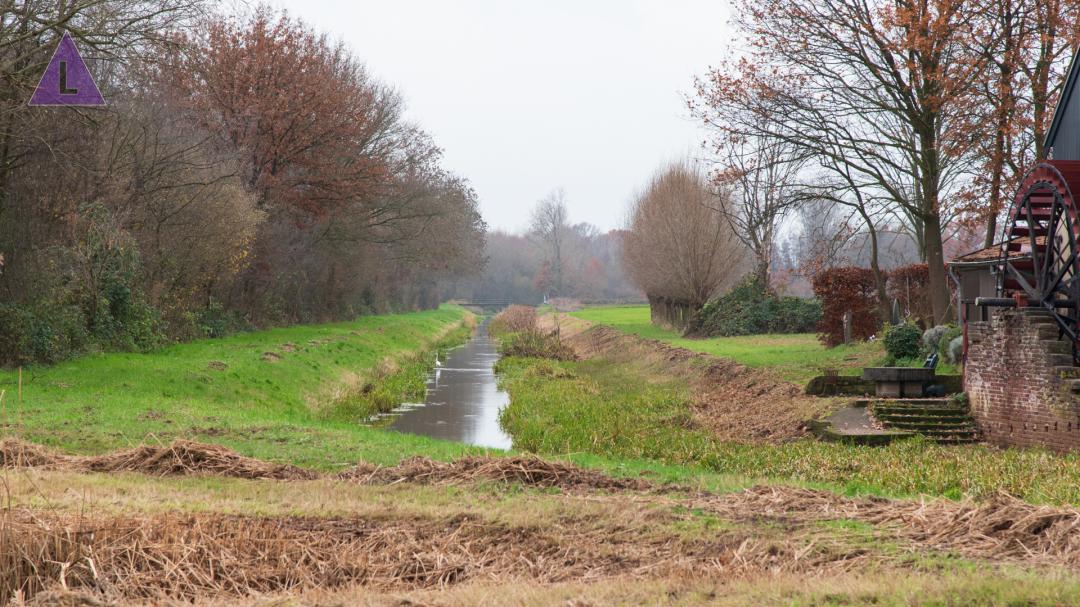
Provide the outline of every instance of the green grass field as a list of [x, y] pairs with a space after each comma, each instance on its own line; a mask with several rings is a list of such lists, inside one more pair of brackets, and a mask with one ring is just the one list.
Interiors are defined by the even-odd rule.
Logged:
[[813, 334], [763, 335], [699, 339], [682, 337], [678, 333], [657, 327], [650, 323], [649, 306], [642, 305], [590, 307], [573, 313], [574, 316], [593, 323], [607, 325], [624, 332], [650, 339], [660, 340], [689, 350], [732, 359], [751, 367], [767, 367], [775, 369], [786, 379], [793, 381], [805, 381], [827, 369], [839, 369], [842, 373], [857, 374], [862, 367], [877, 364], [884, 355], [880, 343], [863, 343], [826, 349]]
[[[175, 345], [150, 354], [97, 354], [47, 368], [25, 369], [22, 402], [17, 397], [17, 373], [0, 371], [0, 419], [6, 433], [73, 453], [100, 453], [144, 443], [166, 443], [179, 437], [225, 445], [247, 455], [324, 470], [341, 469], [360, 460], [389, 465], [416, 454], [443, 460], [490, 450], [363, 426], [357, 418], [373, 404], [359, 399], [379, 398], [381, 407], [420, 389], [432, 349], [462, 341], [467, 311], [449, 306], [431, 312], [365, 317], [353, 322], [285, 328]], [[718, 490], [733, 490], [766, 480], [890, 495], [932, 494], [953, 497], [988, 494], [1001, 487], [1033, 501], [1080, 502], [1080, 467], [1073, 456], [1060, 457], [1033, 450], [1003, 452], [982, 447], [944, 448], [913, 441], [881, 450], [803, 441], [782, 445], [741, 445], [721, 442], [690, 425], [686, 387], [650, 374], [650, 370], [601, 360], [572, 363], [510, 359], [499, 366], [513, 401], [503, 418], [519, 449], [564, 458], [617, 475], [645, 475], [657, 481], [673, 481]], [[682, 340], [757, 366], [798, 359], [782, 349], [769, 356], [746, 349], [753, 338], [715, 340]], [[643, 310], [604, 308], [600, 312], [632, 319]], [[643, 334], [653, 337], [665, 335], [646, 325]]]
[[[224, 445], [250, 456], [322, 470], [340, 470], [361, 461], [393, 466], [406, 457], [423, 456], [445, 461], [466, 455], [504, 453], [497, 451], [361, 425], [369, 410], [423, 396], [425, 374], [434, 359], [432, 349], [462, 342], [470, 331], [462, 326], [469, 314], [459, 307], [445, 306], [437, 311], [364, 317], [352, 322], [284, 328], [174, 345], [153, 353], [112, 353], [87, 356], [52, 367], [24, 369], [22, 403], [18, 398], [18, 374], [12, 370], [0, 370], [0, 423], [3, 433], [75, 454], [97, 454], [142, 444], [165, 444], [179, 438]], [[696, 466], [668, 465], [654, 459], [609, 457], [582, 452], [562, 455], [576, 463], [621, 476], [646, 475], [659, 482], [689, 483], [716, 490], [734, 490], [751, 485], [754, 479], [720, 474]]]
[[353, 322], [284, 328], [174, 345], [152, 353], [115, 353], [92, 355], [45, 368], [24, 369], [22, 401], [18, 398], [18, 373], [0, 370], [0, 389], [5, 391], [0, 411], [6, 432], [72, 453], [98, 453], [143, 443], [168, 442], [179, 437], [227, 445], [247, 455], [321, 469], [341, 468], [360, 459], [381, 463], [396, 463], [402, 456], [419, 452], [442, 458], [483, 451], [462, 445], [368, 428], [357, 424], [376, 398], [384, 404], [423, 390], [423, 373], [428, 365], [415, 357], [429, 356], [432, 348], [462, 341], [467, 333], [461, 327], [468, 314], [461, 308], [446, 306], [438, 310], [408, 314], [363, 317]]

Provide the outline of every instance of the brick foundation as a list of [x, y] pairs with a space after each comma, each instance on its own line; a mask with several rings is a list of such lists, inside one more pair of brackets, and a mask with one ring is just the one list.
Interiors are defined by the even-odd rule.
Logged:
[[1057, 451], [1080, 450], [1080, 399], [1071, 392], [1066, 376], [1071, 373], [1065, 368], [1071, 365], [1071, 344], [1057, 339], [1057, 328], [1050, 317], [1020, 310], [1001, 309], [993, 311], [989, 321], [968, 323], [968, 352], [965, 367], [964, 387], [971, 405], [971, 413], [984, 441], [1005, 446], [1043, 446]]

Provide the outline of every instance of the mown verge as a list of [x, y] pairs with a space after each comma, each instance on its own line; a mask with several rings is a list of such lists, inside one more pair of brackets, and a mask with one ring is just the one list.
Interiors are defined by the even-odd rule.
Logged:
[[[1003, 498], [981, 504], [841, 498], [827, 492], [784, 487], [759, 487], [723, 495], [609, 478], [574, 467], [530, 458], [469, 458], [450, 464], [417, 459], [389, 469], [363, 464], [343, 475], [302, 474], [197, 444], [174, 444], [171, 449], [141, 449], [92, 457], [65, 457], [32, 445], [3, 443], [4, 466], [21, 466], [3, 471], [8, 497], [0, 522], [0, 605], [10, 597], [27, 597], [32, 605], [234, 604], [263, 605], [402, 604], [402, 591], [422, 604], [531, 604], [714, 604], [719, 597], [733, 598], [730, 604], [996, 604], [1063, 605], [1079, 589], [1076, 509], [1036, 507]], [[114, 474], [121, 470], [170, 475]]]

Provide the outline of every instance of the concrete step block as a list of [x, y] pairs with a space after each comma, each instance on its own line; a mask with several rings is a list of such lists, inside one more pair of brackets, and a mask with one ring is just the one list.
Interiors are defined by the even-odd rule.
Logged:
[[1073, 352], [1073, 345], [1067, 341], [1054, 339], [1053, 341], [1045, 341], [1041, 342], [1044, 348], [1049, 352], [1056, 354], [1060, 354], [1067, 355], [1071, 357]]
[[1071, 365], [1073, 361], [1073, 358], [1071, 354], [1050, 354], [1047, 359], [1050, 365], [1057, 367], [1062, 367]]

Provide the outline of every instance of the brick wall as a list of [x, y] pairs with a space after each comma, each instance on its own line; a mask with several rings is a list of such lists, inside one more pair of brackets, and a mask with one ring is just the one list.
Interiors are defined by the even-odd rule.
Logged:
[[1057, 339], [1056, 323], [1049, 316], [1013, 309], [1000, 309], [993, 312], [989, 321], [968, 323], [969, 348], [965, 369], [964, 386], [971, 404], [971, 413], [984, 440], [994, 444], [1012, 446], [1042, 446], [1059, 451], [1080, 450], [1080, 399], [1071, 392], [1066, 377], [1076, 372], [1065, 371], [1071, 363], [1071, 344]]

